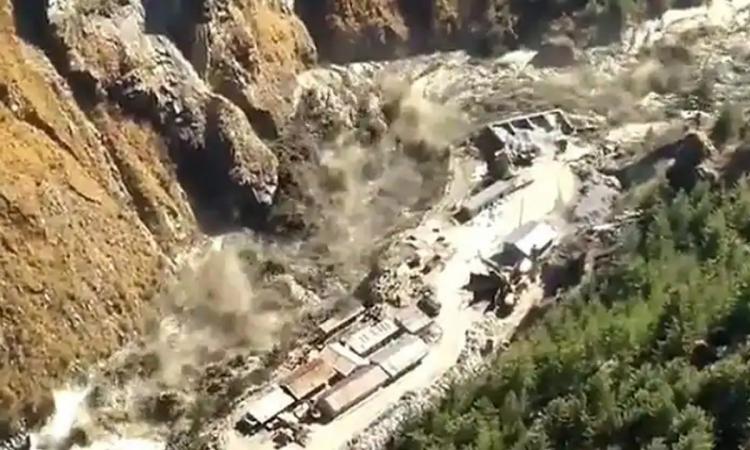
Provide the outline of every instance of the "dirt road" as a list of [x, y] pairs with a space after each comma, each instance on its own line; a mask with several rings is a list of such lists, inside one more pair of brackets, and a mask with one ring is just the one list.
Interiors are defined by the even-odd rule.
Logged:
[[[311, 429], [310, 440], [306, 448], [310, 450], [328, 450], [340, 448], [351, 438], [364, 431], [385, 411], [407, 392], [421, 389], [434, 383], [455, 364], [464, 345], [467, 331], [475, 321], [481, 318], [481, 314], [467, 306], [466, 293], [462, 291], [471, 271], [482, 267], [479, 255], [488, 256], [510, 232], [522, 223], [554, 216], [561, 205], [570, 203], [576, 195], [576, 179], [564, 159], [555, 160], [551, 155], [543, 155], [536, 164], [524, 173], [536, 181], [530, 186], [510, 196], [464, 225], [451, 225], [446, 221], [443, 225], [446, 237], [456, 251], [434, 283], [437, 297], [443, 306], [437, 322], [443, 330], [442, 338], [434, 345], [422, 364], [392, 384], [380, 390], [364, 401], [327, 425], [318, 425]], [[532, 295], [526, 297], [517, 311], [506, 320], [509, 330], [517, 323], [534, 300]], [[565, 157], [574, 158], [580, 155], [580, 150], [575, 148]], [[427, 231], [436, 224], [430, 223], [423, 226]]]

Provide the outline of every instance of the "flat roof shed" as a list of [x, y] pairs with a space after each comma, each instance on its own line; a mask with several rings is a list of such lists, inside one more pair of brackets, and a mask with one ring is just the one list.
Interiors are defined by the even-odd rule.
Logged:
[[535, 250], [540, 252], [546, 250], [553, 242], [557, 236], [557, 231], [550, 225], [544, 222], [531, 222], [513, 232], [507, 239], [507, 243], [511, 245], [525, 257], [530, 257]]
[[279, 385], [274, 384], [264, 389], [252, 397], [247, 404], [247, 414], [261, 425], [265, 424], [282, 412], [291, 405], [295, 403], [295, 399], [284, 391]]
[[416, 306], [411, 306], [398, 311], [395, 315], [395, 319], [396, 323], [409, 333], [416, 334], [420, 332], [432, 324], [433, 319]]
[[388, 380], [388, 375], [383, 369], [376, 365], [370, 365], [359, 370], [333, 387], [321, 397], [317, 404], [318, 409], [325, 418], [329, 420], [334, 418], [364, 399], [385, 384]]
[[294, 397], [298, 400], [302, 400], [318, 391], [323, 389], [328, 382], [336, 373], [333, 367], [321, 358], [316, 358], [301, 366], [296, 369], [282, 381], [281, 385]]
[[396, 378], [415, 366], [421, 362], [428, 352], [428, 346], [421, 338], [411, 335], [405, 335], [377, 352], [370, 359], [377, 364], [392, 378]]
[[377, 347], [400, 331], [398, 326], [393, 319], [386, 319], [365, 328], [359, 330], [350, 336], [346, 342], [349, 347], [361, 356], [365, 356], [371, 352]]
[[331, 343], [322, 350], [320, 357], [326, 361], [340, 374], [345, 377], [348, 376], [358, 368], [367, 365], [368, 362], [355, 353], [353, 351], [338, 343]]

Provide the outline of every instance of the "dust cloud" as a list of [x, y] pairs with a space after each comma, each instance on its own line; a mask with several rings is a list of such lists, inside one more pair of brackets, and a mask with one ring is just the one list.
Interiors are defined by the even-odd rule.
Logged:
[[369, 119], [386, 123], [385, 132], [372, 142], [363, 142], [356, 138], [356, 130], [341, 133], [334, 142], [327, 144], [322, 151], [319, 168], [303, 176], [304, 187], [318, 203], [317, 208], [306, 218], [315, 225], [315, 232], [304, 246], [303, 253], [320, 264], [328, 266], [349, 285], [357, 283], [369, 268], [371, 256], [382, 239], [398, 231], [419, 218], [419, 214], [431, 206], [442, 194], [450, 175], [450, 145], [468, 134], [470, 127], [468, 119], [456, 108], [430, 101], [408, 82], [393, 77], [383, 77], [377, 81], [380, 92], [382, 116]]
[[222, 360], [231, 350], [260, 351], [270, 350], [281, 334], [295, 318], [294, 306], [264, 280], [258, 268], [248, 267], [241, 261], [236, 249], [229, 248], [220, 250], [212, 250], [197, 267], [188, 267], [180, 275], [173, 289], [159, 300], [160, 313], [163, 318], [154, 329], [151, 341], [146, 347], [158, 358], [157, 380], [168, 386], [179, 386], [187, 374], [210, 362]]
[[[223, 368], [232, 356], [253, 360], [256, 368], [263, 362], [261, 358], [299, 327], [304, 304], [280, 281], [278, 270], [269, 275], [267, 261], [273, 260], [283, 275], [292, 266], [306, 266], [325, 273], [327, 278], [340, 280], [345, 289], [351, 290], [366, 274], [378, 245], [388, 236], [415, 220], [441, 196], [450, 175], [450, 144], [467, 134], [471, 126], [457, 109], [429, 101], [408, 83], [387, 78], [380, 80], [378, 114], [368, 119], [381, 122], [382, 133], [365, 143], [354, 130], [347, 130], [325, 145], [317, 167], [304, 173], [301, 183], [317, 204], [306, 212], [305, 220], [313, 225], [313, 231], [303, 242], [271, 243], [232, 243], [217, 237], [224, 244], [212, 247], [178, 273], [170, 288], [157, 298], [141, 344], [112, 358], [80, 389], [58, 393], [73, 392], [76, 401], [56, 401], [58, 422], [37, 434], [40, 445], [34, 449], [114, 448], [134, 441], [116, 437], [142, 439], [134, 448], [149, 448], [178, 428], [191, 428], [191, 422], [203, 423], [217, 411], [213, 410], [192, 419], [188, 418], [205, 398], [204, 381], [223, 387], [238, 373], [233, 372], [217, 382], [205, 374], [211, 365]], [[222, 391], [209, 394], [216, 398], [238, 396]], [[69, 437], [77, 434], [82, 440], [74, 446]], [[155, 415], [153, 404], [166, 411]]]

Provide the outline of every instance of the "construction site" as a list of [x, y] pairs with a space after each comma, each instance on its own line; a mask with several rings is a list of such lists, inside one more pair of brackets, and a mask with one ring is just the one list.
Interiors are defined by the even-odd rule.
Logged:
[[[464, 154], [460, 161], [474, 172], [473, 186], [443, 212], [438, 208], [394, 245], [409, 247], [411, 256], [382, 271], [373, 284], [383, 284], [382, 301], [367, 305], [353, 297], [316, 327], [316, 336], [303, 357], [285, 365], [268, 383], [238, 405], [234, 430], [254, 445], [266, 448], [324, 448], [338, 429], [353, 429], [349, 422], [357, 420], [360, 429], [384, 411], [383, 407], [425, 382], [430, 383], [452, 364], [468, 329], [490, 311], [495, 318], [517, 321], [528, 311], [535, 297], [533, 286], [539, 285], [540, 265], [560, 238], [556, 208], [571, 198], [572, 180], [548, 177], [550, 184], [535, 180], [534, 170], [544, 170], [545, 163], [567, 168], [565, 157], [580, 157], [586, 150], [575, 140], [578, 129], [560, 109], [516, 116], [486, 124], [459, 146]], [[551, 201], [526, 204], [526, 195], [535, 188], [553, 194], [545, 196]], [[486, 351], [502, 348], [502, 337], [496, 342], [485, 342]], [[498, 221], [497, 214], [514, 219]], [[465, 245], [471, 238], [475, 245]]]
[[[169, 278], [142, 319], [144, 336], [118, 335], [118, 351], [97, 356], [97, 365], [78, 367], [40, 408], [38, 421], [13, 423], [0, 449], [217, 450], [244, 448], [256, 450], [375, 450], [398, 447], [397, 439], [426, 430], [407, 448], [444, 448], [435, 429], [460, 434], [432, 416], [462, 385], [472, 388], [486, 376], [506, 377], [504, 358], [527, 350], [532, 333], [546, 333], [548, 323], [570, 324], [557, 314], [614, 260], [624, 233], [647, 215], [638, 201], [659, 188], [688, 189], [731, 172], [737, 180], [747, 173], [747, 162], [730, 161], [710, 138], [722, 103], [742, 102], [748, 74], [737, 53], [746, 42], [750, 8], [747, 1], [719, 1], [626, 26], [615, 44], [569, 47], [560, 42], [544, 44], [570, 59], [567, 63], [547, 65], [541, 61], [545, 48], [508, 48], [486, 59], [461, 49], [378, 60], [316, 65], [296, 73], [283, 128], [274, 129], [262, 108], [227, 109], [210, 90], [199, 89], [172, 109], [182, 90], [169, 84], [185, 78], [182, 71], [165, 71], [164, 80], [137, 77], [122, 97], [137, 111], [158, 91], [159, 107], [175, 111], [175, 120], [153, 113], [178, 149], [231, 143], [214, 164], [228, 173], [217, 192], [197, 192], [206, 222], [251, 221], [264, 214], [263, 226], [220, 227], [169, 253]], [[140, 2], [120, 14], [86, 6], [104, 25], [91, 31], [123, 30], [116, 38], [130, 43]], [[182, 174], [188, 187], [217, 176], [205, 171], [210, 151], [186, 152]], [[497, 436], [507, 391], [497, 389], [489, 420], [471, 424], [476, 435]], [[244, 128], [224, 130], [245, 114], [264, 124], [266, 150], [252, 140], [243, 140]], [[148, 203], [139, 212], [159, 230], [172, 222], [152, 215]], [[523, 426], [546, 414], [529, 401]], [[221, 95], [256, 93], [222, 81]], [[699, 340], [689, 339], [686, 354], [709, 347]], [[253, 162], [268, 157], [268, 174], [259, 174]], [[206, 73], [208, 78], [227, 81], [239, 75]], [[211, 38], [215, 25], [201, 24], [201, 34]], [[98, 196], [77, 193], [76, 200], [93, 202]], [[86, 184], [64, 179], [76, 192]], [[682, 48], [680, 39], [689, 32], [692, 40]], [[115, 60], [102, 67], [130, 67]], [[430, 427], [408, 428], [421, 419]], [[196, 75], [190, 79], [199, 87], [206, 83]], [[181, 123], [198, 111], [196, 123]], [[139, 171], [124, 161], [126, 172]], [[174, 50], [178, 68], [184, 59]]]

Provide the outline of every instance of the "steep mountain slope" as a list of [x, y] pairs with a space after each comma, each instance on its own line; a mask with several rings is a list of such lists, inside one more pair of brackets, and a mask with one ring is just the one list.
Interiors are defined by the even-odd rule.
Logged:
[[[256, 134], [272, 135], [289, 107], [284, 83], [315, 60], [315, 50], [302, 24], [278, 3], [254, 1], [234, 2], [223, 9], [210, 7], [206, 15], [190, 16], [189, 2], [139, 2], [73, 1], [49, 2], [1, 0], [0, 7], [0, 137], [4, 145], [0, 161], [0, 411], [16, 418], [21, 411], [30, 421], [48, 411], [44, 390], [57, 384], [71, 365], [84, 367], [134, 338], [149, 301], [170, 271], [174, 257], [194, 241], [201, 227], [206, 230], [237, 226], [256, 217], [241, 217], [240, 208], [251, 216], [263, 214], [257, 205], [269, 203], [276, 187], [276, 158]], [[161, 15], [169, 5], [182, 14]], [[169, 39], [178, 35], [189, 40]]]

